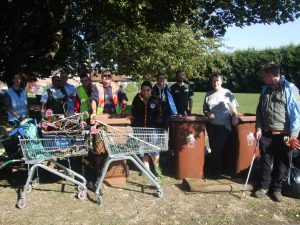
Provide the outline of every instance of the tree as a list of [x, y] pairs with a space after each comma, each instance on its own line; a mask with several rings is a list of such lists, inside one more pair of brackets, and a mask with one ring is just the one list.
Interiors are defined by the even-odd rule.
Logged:
[[191, 79], [202, 79], [205, 71], [208, 58], [219, 48], [220, 42], [216, 39], [206, 38], [199, 32], [195, 34], [188, 26], [179, 26], [172, 25], [164, 32], [150, 32], [145, 27], [141, 26], [134, 30], [122, 27], [107, 35], [111, 38], [99, 40], [96, 45], [97, 58], [101, 60], [100, 64], [106, 67], [114, 68], [120, 73], [131, 75], [137, 79], [144, 77], [148, 77], [160, 71], [164, 72], [169, 75], [169, 79], [175, 79], [175, 72], [180, 68], [185, 70], [187, 77]]
[[238, 0], [232, 1], [219, 0], [213, 1], [187, 0], [139, 0], [135, 1], [129, 0], [37, 0], [1, 0], [0, 5], [0, 79], [9, 80], [11, 75], [18, 71], [22, 70], [30, 75], [37, 76], [48, 75], [52, 69], [63, 67], [66, 71], [78, 72], [84, 70], [83, 66], [88, 54], [87, 48], [94, 45], [95, 41], [108, 39], [110, 32], [123, 26], [134, 30], [142, 26], [151, 31], [163, 32], [172, 24], [178, 25], [187, 24], [193, 29], [195, 33], [200, 32], [209, 37], [216, 36], [222, 36], [225, 32], [227, 27], [233, 25], [243, 26], [255, 23], [285, 23], [299, 17], [299, 0], [274, 1], [267, 0], [253, 1], [242, 1]]
[[46, 63], [52, 60], [64, 45], [69, 45], [70, 36], [70, 32], [68, 29], [68, 20], [70, 8], [67, 1], [60, 1], [56, 0], [52, 1], [36, 1], [25, 0], [21, 1], [1, 1], [0, 19], [1, 23], [0, 30], [0, 69], [4, 76], [4, 80], [9, 80], [10, 76], [15, 73], [24, 70], [29, 73], [40, 71], [45, 71], [45, 67]]

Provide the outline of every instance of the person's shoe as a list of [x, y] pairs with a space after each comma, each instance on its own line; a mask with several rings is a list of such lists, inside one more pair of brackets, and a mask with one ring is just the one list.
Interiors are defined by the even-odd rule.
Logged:
[[255, 197], [258, 198], [262, 198], [266, 197], [267, 191], [268, 190], [264, 189], [261, 188], [257, 190], [254, 194]]
[[282, 202], [283, 198], [281, 192], [277, 191], [275, 192], [273, 192], [271, 196], [274, 201], [278, 202]]
[[155, 169], [155, 175], [159, 178], [163, 177], [162, 176], [162, 172], [160, 167], [159, 166], [155, 166], [154, 171]]

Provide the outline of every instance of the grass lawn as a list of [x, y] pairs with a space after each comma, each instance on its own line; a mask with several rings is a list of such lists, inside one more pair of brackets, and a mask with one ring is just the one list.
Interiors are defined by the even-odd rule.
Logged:
[[[238, 111], [244, 113], [250, 113], [255, 114], [256, 108], [259, 98], [259, 94], [257, 93], [236, 93], [234, 94], [237, 99], [239, 106]], [[200, 114], [202, 114], [202, 109], [203, 101], [205, 96], [205, 92], [196, 92], [193, 98], [194, 105], [193, 108], [193, 113]], [[129, 105], [130, 105], [135, 95], [134, 93], [128, 93]]]

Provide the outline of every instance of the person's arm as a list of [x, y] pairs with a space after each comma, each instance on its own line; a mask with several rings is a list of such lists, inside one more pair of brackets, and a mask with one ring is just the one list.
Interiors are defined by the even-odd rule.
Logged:
[[48, 92], [46, 91], [47, 92], [43, 93], [40, 99], [40, 105], [41, 113], [42, 117], [44, 117], [46, 109], [46, 104], [48, 100]]
[[293, 126], [291, 127], [298, 127], [298, 129], [293, 129], [293, 131], [291, 131], [290, 138], [291, 139], [297, 139], [299, 135], [300, 127], [300, 97], [298, 89], [295, 85], [292, 90], [292, 93], [295, 98], [297, 106], [296, 104], [293, 110], [294, 118], [293, 121], [289, 123]]
[[229, 99], [230, 103], [229, 104], [230, 112], [232, 116], [236, 116], [238, 112], [237, 111], [238, 103], [234, 95], [230, 90], [229, 92]]
[[214, 114], [210, 112], [207, 101], [207, 93], [204, 99], [203, 107], [203, 111], [204, 115], [208, 118], [209, 121], [213, 120], [215, 118]]
[[193, 105], [193, 98], [192, 98], [194, 94], [194, 93], [190, 86], [189, 87], [189, 94], [188, 105], [188, 109], [190, 113], [192, 113]]
[[193, 98], [191, 97], [190, 96], [188, 101], [189, 105], [189, 112], [192, 113], [193, 103]]
[[91, 101], [91, 109], [92, 113], [91, 117], [95, 115], [96, 115], [97, 111], [97, 105], [99, 97], [98, 91], [95, 85], [92, 86]]
[[257, 140], [258, 139], [261, 137], [262, 133], [262, 128], [263, 124], [262, 119], [263, 121], [262, 114], [262, 95], [261, 93], [259, 100], [259, 102], [257, 106], [256, 113], [256, 130], [255, 134]]
[[125, 115], [127, 114], [126, 106], [127, 108], [127, 103], [128, 99], [126, 93], [124, 89], [120, 87], [119, 90], [118, 95], [118, 99], [119, 97], [118, 101], [121, 102], [122, 108], [122, 114], [126, 114]]
[[27, 107], [27, 110], [25, 118], [28, 117], [29, 117], [30, 110], [28, 102], [28, 97], [26, 92]]

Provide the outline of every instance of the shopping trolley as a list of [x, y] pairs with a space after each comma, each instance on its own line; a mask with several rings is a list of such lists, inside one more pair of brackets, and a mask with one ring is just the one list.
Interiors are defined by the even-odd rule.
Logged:
[[[72, 137], [59, 135], [49, 138], [43, 138], [29, 139], [19, 138], [20, 145], [25, 161], [25, 163], [31, 166], [30, 170], [29, 170], [27, 179], [22, 191], [19, 199], [17, 203], [17, 207], [21, 208], [25, 207], [27, 198], [26, 194], [32, 190], [32, 181], [35, 171], [39, 168], [46, 170], [64, 179], [77, 185], [78, 191], [77, 197], [80, 199], [85, 199], [87, 194], [86, 179], [79, 174], [57, 162], [56, 159], [65, 159], [71, 157], [83, 156], [88, 154], [88, 149], [90, 145], [90, 137], [89, 132], [83, 132]], [[49, 163], [55, 164], [53, 168], [48, 167]], [[61, 172], [57, 169], [64, 170]]]
[[105, 176], [110, 164], [113, 162], [123, 160], [129, 160], [133, 162], [143, 174], [149, 178], [156, 188], [158, 197], [162, 198], [163, 194], [163, 190], [161, 187], [157, 178], [149, 169], [145, 167], [144, 163], [139, 159], [138, 155], [142, 155], [146, 153], [161, 151], [168, 151], [168, 134], [165, 129], [155, 128], [126, 127], [119, 127], [111, 126], [104, 124], [100, 121], [95, 122], [104, 125], [100, 129], [98, 135], [100, 136], [99, 138], [103, 140], [108, 156], [105, 163], [100, 175], [97, 181], [97, 187], [95, 191], [95, 199], [98, 204], [100, 204], [103, 202], [102, 197], [100, 194], [100, 189], [103, 183]]

